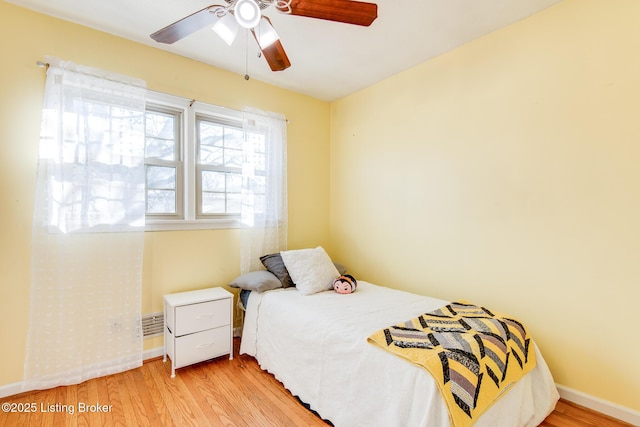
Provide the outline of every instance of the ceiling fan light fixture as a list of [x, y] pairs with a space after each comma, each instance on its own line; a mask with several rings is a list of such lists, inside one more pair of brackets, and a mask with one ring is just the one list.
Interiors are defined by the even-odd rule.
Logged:
[[212, 28], [216, 34], [220, 37], [229, 45], [231, 45], [235, 39], [239, 30], [237, 21], [236, 20], [231, 13], [226, 13], [216, 21]]
[[235, 4], [234, 8], [234, 12], [235, 18], [239, 25], [245, 28], [253, 28], [257, 25], [260, 20], [261, 16], [260, 8], [258, 4], [253, 0], [238, 0]]
[[266, 17], [263, 17], [255, 29], [256, 38], [261, 49], [265, 49], [280, 39], [274, 28]]

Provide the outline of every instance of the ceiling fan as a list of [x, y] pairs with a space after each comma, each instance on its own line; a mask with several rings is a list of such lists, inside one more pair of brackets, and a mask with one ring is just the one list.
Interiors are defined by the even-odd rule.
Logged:
[[231, 45], [241, 27], [250, 29], [272, 71], [282, 71], [291, 66], [290, 62], [275, 30], [268, 17], [262, 15], [262, 11], [273, 5], [277, 11], [281, 13], [363, 26], [369, 26], [377, 17], [377, 4], [348, 0], [225, 0], [227, 5], [212, 5], [183, 18], [151, 34], [151, 38], [160, 43], [171, 44], [209, 25], [227, 44]]

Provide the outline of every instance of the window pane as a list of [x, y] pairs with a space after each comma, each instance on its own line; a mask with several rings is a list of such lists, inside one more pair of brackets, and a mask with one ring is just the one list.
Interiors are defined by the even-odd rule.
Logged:
[[208, 214], [225, 214], [225, 197], [224, 193], [208, 193], [204, 192], [202, 196], [202, 212]]
[[220, 192], [224, 193], [225, 189], [225, 172], [207, 171], [202, 171], [202, 192]]
[[242, 174], [238, 173], [211, 171], [202, 171], [202, 214], [239, 214], [241, 209]]
[[224, 152], [225, 162], [225, 166], [234, 167], [238, 167], [238, 168], [242, 167], [243, 161], [243, 154], [242, 150], [231, 149], [225, 148]]
[[235, 194], [227, 193], [227, 213], [233, 214], [237, 214], [241, 213], [241, 195], [239, 194]]
[[156, 189], [176, 189], [176, 167], [153, 166], [147, 165], [146, 171], [146, 180], [147, 188]]
[[225, 125], [211, 122], [204, 120], [198, 121], [199, 131], [199, 163], [214, 166], [223, 166], [241, 168], [243, 161], [243, 153], [242, 148], [243, 132], [239, 129]]
[[201, 164], [211, 165], [215, 166], [224, 165], [224, 149], [220, 147], [211, 146], [207, 145], [201, 145], [199, 155]]
[[225, 127], [224, 136], [224, 145], [228, 148], [232, 148], [242, 150], [243, 135], [243, 131], [237, 128]]
[[151, 111], [146, 111], [146, 126], [148, 135], [157, 137], [172, 138], [175, 134], [175, 115], [166, 113]]
[[150, 157], [156, 158], [164, 160], [174, 160], [175, 156], [175, 141], [171, 140], [167, 140], [147, 137], [146, 139], [145, 156]]
[[214, 123], [205, 121], [199, 121], [199, 140], [200, 145], [205, 145], [216, 146], [223, 147], [223, 126], [219, 124]]
[[147, 214], [156, 214], [165, 213], [172, 214], [176, 212], [176, 204], [175, 202], [176, 198], [175, 191], [169, 190], [147, 190]]
[[159, 158], [165, 160], [176, 160], [176, 140], [177, 116], [173, 114], [152, 111], [146, 110], [146, 141], [145, 156], [150, 157]]
[[222, 125], [217, 124], [205, 121], [198, 121], [199, 131], [199, 163], [207, 165], [224, 165], [224, 129]]
[[229, 192], [240, 193], [242, 189], [242, 174], [238, 173], [228, 173], [226, 179], [227, 177], [227, 183], [226, 181], [227, 186], [226, 190]]

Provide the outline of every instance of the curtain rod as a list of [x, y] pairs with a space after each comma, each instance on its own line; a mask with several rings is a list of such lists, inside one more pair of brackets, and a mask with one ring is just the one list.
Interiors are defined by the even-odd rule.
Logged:
[[[44, 61], [38, 60], [37, 62], [36, 60], [36, 65], [41, 68], [45, 68], [47, 70], [49, 69], [50, 65], [49, 63]], [[191, 107], [197, 101], [193, 98], [190, 102], [189, 106]], [[285, 123], [290, 124], [290, 120], [289, 119], [285, 117]], [[232, 108], [225, 107], [221, 107], [224, 108], [230, 109]], [[239, 110], [234, 110], [237, 111], [241, 111]], [[258, 114], [256, 113], [251, 113], [254, 114]]]

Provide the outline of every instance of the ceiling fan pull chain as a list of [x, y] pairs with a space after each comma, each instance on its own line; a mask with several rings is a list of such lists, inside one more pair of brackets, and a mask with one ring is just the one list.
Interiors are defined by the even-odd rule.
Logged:
[[248, 45], [249, 33], [249, 29], [247, 29], [245, 33], [245, 72], [244, 79], [248, 81], [250, 78], [248, 68], [248, 55], [249, 57], [248, 51], [249, 47]]

